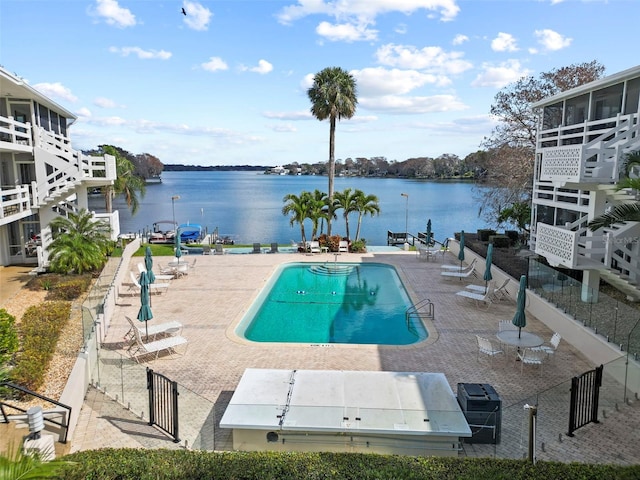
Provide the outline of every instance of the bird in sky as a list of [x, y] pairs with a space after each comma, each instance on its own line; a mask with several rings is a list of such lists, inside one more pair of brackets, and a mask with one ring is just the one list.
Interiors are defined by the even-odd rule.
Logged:
[[183, 15], [185, 15], [186, 17], [187, 14], [184, 8], [181, 9]]

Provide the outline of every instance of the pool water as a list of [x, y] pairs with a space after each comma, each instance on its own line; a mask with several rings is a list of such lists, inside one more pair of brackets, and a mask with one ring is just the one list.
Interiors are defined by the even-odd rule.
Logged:
[[359, 264], [327, 262], [284, 264], [274, 275], [239, 325], [237, 333], [249, 340], [259, 342], [324, 343], [402, 345], [409, 345], [426, 339], [429, 333], [419, 319], [407, 320], [405, 313], [412, 303], [394, 267], [384, 264], [375, 263]]

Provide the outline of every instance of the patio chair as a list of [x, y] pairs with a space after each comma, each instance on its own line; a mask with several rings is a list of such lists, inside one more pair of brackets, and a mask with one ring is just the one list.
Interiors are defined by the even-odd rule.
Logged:
[[470, 270], [461, 272], [459, 271], [448, 271], [448, 270], [441, 272], [441, 276], [442, 276], [448, 279], [449, 278], [457, 278], [461, 280], [465, 278], [469, 278], [473, 276], [475, 276], [475, 268], [472, 267]]
[[154, 361], [159, 357], [160, 352], [168, 352], [170, 357], [178, 352], [176, 352], [175, 348], [188, 343], [187, 339], [179, 335], [171, 336], [145, 343], [143, 340], [139, 329], [134, 330], [134, 342], [127, 351], [131, 357], [139, 363], [140, 357], [155, 354]]
[[474, 258], [469, 265], [465, 266], [457, 265], [453, 265], [447, 264], [441, 265], [441, 269], [448, 271], [454, 271], [461, 272], [466, 271], [469, 269], [474, 268], [475, 264], [476, 264], [477, 258]]
[[478, 351], [477, 349], [477, 361], [480, 362], [480, 354], [489, 356], [492, 363], [494, 357], [503, 354], [504, 356], [504, 351], [494, 346], [492, 342], [487, 338], [476, 335]]
[[533, 347], [532, 350], [541, 351], [545, 353], [547, 357], [553, 356], [557, 350], [559, 346], [561, 340], [561, 336], [556, 331], [552, 336], [548, 344], [545, 344], [538, 347]]
[[457, 296], [469, 299], [474, 300], [478, 307], [484, 307], [488, 308], [492, 302], [492, 295], [490, 290], [483, 294], [477, 293], [467, 290], [463, 290], [456, 292]]
[[493, 294], [496, 300], [509, 299], [510, 299], [509, 293], [508, 292], [506, 288], [510, 280], [508, 276], [501, 285], [494, 290]]
[[148, 336], [155, 340], [155, 337], [159, 335], [165, 335], [180, 334], [182, 330], [183, 326], [180, 322], [174, 321], [151, 325], [146, 325], [142, 322], [135, 323], [132, 319], [125, 315], [125, 318], [131, 326], [128, 332], [124, 335], [124, 339], [134, 342], [136, 329], [141, 335]]
[[320, 241], [312, 241], [308, 242], [308, 251], [311, 253], [321, 253], [321, 248], [319, 242]]
[[517, 354], [516, 360], [520, 359], [521, 365], [521, 375], [523, 372], [524, 365], [539, 365], [539, 374], [542, 375], [543, 364], [546, 357], [546, 353], [539, 350], [535, 350], [531, 348], [525, 348]]
[[226, 253], [226, 252], [223, 247], [223, 244], [217, 243], [214, 248], [214, 255], [222, 255]]
[[261, 248], [261, 247], [260, 243], [253, 243], [253, 248], [251, 252], [250, 253], [254, 254], [258, 253], [262, 253]]
[[342, 240], [339, 242], [338, 252], [341, 252], [348, 253], [349, 249], [349, 246], [348, 241]]
[[278, 253], [278, 243], [274, 242], [272, 242], [270, 248], [270, 250], [266, 253]]
[[[170, 284], [168, 283], [154, 283], [149, 284], [149, 294], [156, 292], [157, 293], [161, 293], [169, 288]], [[141, 290], [141, 286], [138, 281], [138, 280], [133, 272], [130, 272], [130, 276], [132, 283], [130, 286], [129, 290], [136, 288], [139, 292]]]
[[203, 245], [202, 248], [202, 254], [205, 255], [211, 255], [212, 251], [211, 246], [207, 245]]
[[485, 285], [478, 285], [474, 284], [466, 285], [466, 287], [465, 288], [475, 293], [484, 294], [488, 292], [493, 293], [495, 289], [495, 282], [492, 280]]
[[[164, 274], [166, 273], [156, 274], [154, 272], [155, 279], [161, 281], [165, 281], [170, 280], [175, 278], [176, 277], [172, 274]], [[138, 273], [141, 273], [146, 271], [146, 266], [142, 263], [137, 263]]]

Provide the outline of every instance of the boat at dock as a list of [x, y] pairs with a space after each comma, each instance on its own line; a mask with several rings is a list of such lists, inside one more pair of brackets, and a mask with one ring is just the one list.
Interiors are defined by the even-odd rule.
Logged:
[[[149, 235], [149, 243], [166, 244], [174, 243], [175, 235], [175, 231], [177, 224], [170, 220], [162, 220], [153, 223], [153, 231]], [[166, 226], [171, 227], [166, 229]]]

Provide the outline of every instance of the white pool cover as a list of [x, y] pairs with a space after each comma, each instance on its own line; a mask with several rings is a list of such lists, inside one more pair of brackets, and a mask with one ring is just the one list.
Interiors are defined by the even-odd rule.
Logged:
[[443, 373], [303, 370], [246, 369], [220, 422], [220, 427], [233, 429], [235, 450], [321, 451], [368, 451], [382, 453], [401, 453], [415, 455], [456, 455], [460, 437], [471, 437], [471, 430]]

